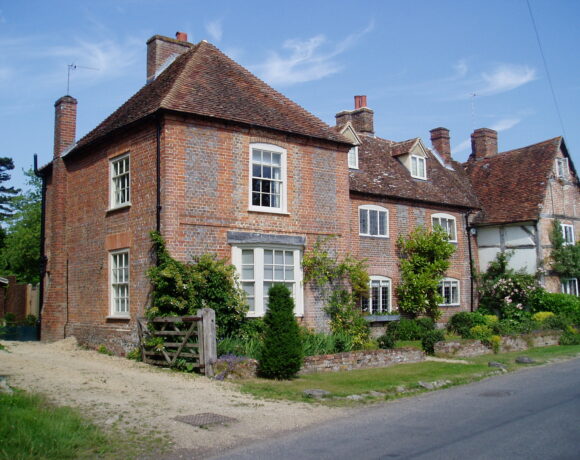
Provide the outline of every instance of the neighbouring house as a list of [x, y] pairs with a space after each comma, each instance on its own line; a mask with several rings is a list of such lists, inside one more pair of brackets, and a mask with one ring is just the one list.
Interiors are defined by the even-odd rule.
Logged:
[[449, 241], [456, 246], [450, 268], [440, 286], [443, 303], [441, 307], [444, 320], [459, 311], [468, 311], [472, 309], [477, 296], [471, 271], [471, 260], [477, 257], [476, 243], [469, 230], [471, 218], [479, 209], [478, 201], [471, 188], [461, 165], [451, 158], [450, 138], [448, 129], [438, 128], [431, 130], [432, 151], [418, 138], [397, 142], [374, 136], [373, 111], [367, 107], [366, 96], [356, 96], [354, 110], [339, 112], [336, 116], [337, 129], [355, 144], [349, 152], [349, 159], [351, 223], [350, 246], [353, 254], [368, 261], [371, 287], [369, 300], [363, 300], [363, 308], [379, 322], [382, 316], [397, 309], [396, 286], [400, 280], [397, 251], [397, 237], [420, 225], [430, 229], [439, 225], [449, 233]]
[[512, 268], [534, 274], [539, 270], [543, 273], [541, 281], [545, 288], [552, 292], [562, 292], [578, 295], [578, 279], [561, 279], [550, 270], [549, 261], [551, 246], [550, 236], [556, 219], [561, 222], [565, 244], [575, 244], [580, 231], [580, 191], [578, 177], [563, 138], [558, 137], [514, 150], [498, 153], [497, 131], [483, 128], [472, 133], [472, 153], [464, 166], [482, 206], [482, 212], [476, 217], [474, 224], [477, 228], [477, 236], [479, 256], [479, 269], [483, 272], [499, 252], [510, 251], [512, 255], [509, 263]]
[[337, 235], [337, 251], [348, 251], [349, 210], [347, 153], [352, 146], [349, 139], [273, 89], [204, 40], [196, 45], [187, 42], [186, 34], [178, 33], [175, 39], [155, 35], [147, 43], [147, 84], [91, 132], [75, 143], [76, 100], [68, 95], [56, 101], [54, 159], [42, 169], [46, 190], [44, 245], [46, 268], [43, 280], [42, 339], [53, 340], [72, 335], [90, 345], [104, 344], [120, 352], [133, 347], [136, 340], [136, 318], [142, 316], [150, 300], [150, 285], [146, 272], [153, 262], [149, 231], [160, 230], [172, 255], [184, 262], [207, 251], [230, 259], [238, 267], [242, 286], [250, 304], [250, 317], [263, 315], [269, 286], [274, 282], [284, 282], [293, 292], [297, 316], [307, 325], [320, 329], [327, 322], [321, 301], [302, 282], [302, 254], [322, 236]]

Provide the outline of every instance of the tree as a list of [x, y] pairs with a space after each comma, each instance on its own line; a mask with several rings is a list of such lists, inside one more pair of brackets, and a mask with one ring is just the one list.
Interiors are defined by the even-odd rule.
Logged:
[[289, 379], [295, 376], [301, 368], [303, 360], [303, 353], [299, 327], [294, 314], [294, 302], [288, 288], [281, 284], [276, 284], [269, 289], [269, 306], [264, 318], [264, 339], [260, 351], [258, 372], [261, 376], [274, 379]]
[[0, 220], [3, 220], [11, 215], [13, 211], [12, 204], [12, 199], [21, 191], [12, 187], [6, 187], [1, 184], [11, 179], [10, 173], [6, 172], [14, 169], [14, 164], [12, 159], [7, 157], [0, 157]]
[[555, 273], [562, 277], [572, 278], [576, 278], [580, 277], [580, 243], [566, 245], [563, 236], [561, 224], [559, 220], [555, 220], [551, 235], [552, 249], [551, 255], [552, 259], [552, 268]]
[[399, 305], [399, 310], [414, 317], [421, 315], [427, 315], [436, 320], [441, 316], [439, 305], [443, 300], [439, 292], [439, 284], [450, 264], [449, 260], [455, 250], [454, 245], [448, 242], [448, 234], [440, 228], [430, 231], [420, 225], [408, 237], [400, 236], [397, 242], [400, 255], [400, 261], [401, 281], [397, 289]]
[[[41, 222], [41, 179], [35, 176], [33, 170], [24, 173], [27, 177], [28, 190], [15, 196], [9, 198], [9, 205], [4, 205], [1, 200], [6, 197], [3, 193], [7, 190], [15, 190], [0, 187], [0, 215], [5, 219], [6, 227], [3, 245], [0, 249], [0, 269], [3, 275], [15, 275], [19, 282], [38, 283], [40, 279], [40, 244]], [[15, 210], [10, 214], [6, 213], [6, 209]], [[2, 179], [2, 172], [0, 172], [0, 182]]]

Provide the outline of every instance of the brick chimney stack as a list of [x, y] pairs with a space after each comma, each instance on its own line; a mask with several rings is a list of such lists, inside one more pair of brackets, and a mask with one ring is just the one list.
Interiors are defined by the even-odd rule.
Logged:
[[188, 39], [187, 34], [183, 32], [177, 32], [175, 39], [158, 35], [151, 37], [147, 42], [147, 83], [153, 80], [157, 77], [157, 73], [162, 70], [178, 56], [188, 51], [193, 45], [187, 41]]
[[438, 127], [430, 130], [431, 138], [431, 142], [433, 147], [437, 152], [441, 156], [445, 163], [450, 163], [452, 159], [451, 154], [450, 138], [449, 134], [449, 130], [443, 127]]
[[358, 95], [354, 97], [355, 108], [351, 111], [343, 111], [336, 114], [336, 125], [339, 127], [345, 126], [350, 121], [356, 133], [366, 135], [374, 135], [374, 112], [367, 107], [367, 95]]
[[55, 115], [54, 138], [54, 147], [53, 154], [54, 158], [58, 158], [67, 148], [74, 144], [76, 136], [76, 126], [77, 104], [77, 100], [68, 95], [62, 97], [55, 102]]
[[477, 160], [485, 158], [490, 158], [498, 154], [497, 131], [487, 128], [481, 128], [474, 131], [471, 135], [472, 152], [469, 159], [475, 159]]

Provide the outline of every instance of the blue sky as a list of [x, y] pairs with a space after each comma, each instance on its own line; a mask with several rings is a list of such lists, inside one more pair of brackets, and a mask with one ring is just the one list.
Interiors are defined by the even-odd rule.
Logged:
[[145, 84], [146, 40], [156, 33], [173, 37], [176, 31], [186, 32], [191, 42], [206, 39], [274, 87], [328, 123], [334, 125], [334, 113], [353, 108], [353, 95], [366, 93], [369, 107], [375, 111], [375, 134], [393, 141], [421, 137], [429, 147], [429, 129], [440, 126], [450, 128], [453, 156], [463, 162], [470, 152], [469, 136], [474, 128], [487, 127], [499, 130], [499, 149], [504, 151], [564, 134], [575, 164], [580, 168], [580, 56], [580, 2], [573, 0], [530, 0], [563, 121], [563, 128], [557, 114], [525, 0], [475, 1], [299, 1], [163, 1], [159, 0], [43, 1], [0, 1], [0, 155], [15, 158], [14, 185], [23, 186], [22, 168], [30, 168], [33, 154], [38, 153], [42, 165], [52, 157], [54, 102], [66, 92], [68, 64], [78, 65], [71, 75], [70, 94], [79, 100], [77, 137], [83, 136]]

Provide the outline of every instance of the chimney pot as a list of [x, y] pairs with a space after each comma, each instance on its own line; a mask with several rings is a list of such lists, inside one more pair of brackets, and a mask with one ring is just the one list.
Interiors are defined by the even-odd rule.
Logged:
[[181, 32], [177, 31], [179, 32], [176, 32], [176, 40], [186, 42], [188, 41], [188, 38], [187, 33]]
[[431, 136], [431, 142], [433, 147], [446, 163], [450, 163], [452, 158], [451, 157], [451, 152], [449, 130], [443, 127], [438, 127], [430, 130]]
[[367, 96], [365, 95], [356, 95], [358, 96], [354, 96], [355, 108], [355, 110], [362, 108], [367, 106]]
[[470, 157], [477, 160], [485, 158], [490, 158], [498, 154], [497, 135], [497, 131], [487, 128], [481, 128], [475, 130], [471, 135], [472, 153]]

